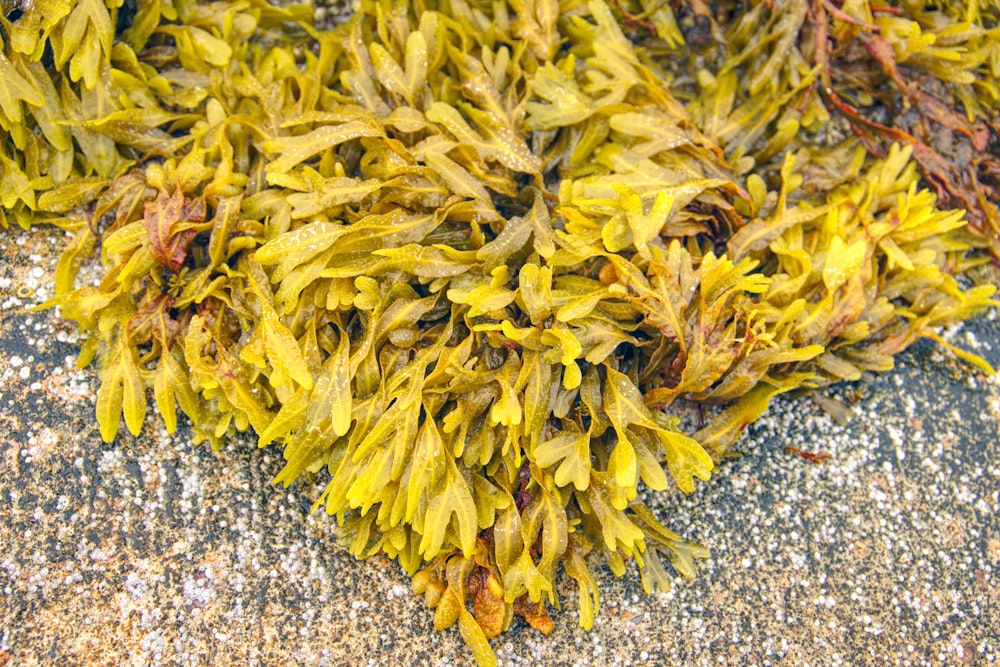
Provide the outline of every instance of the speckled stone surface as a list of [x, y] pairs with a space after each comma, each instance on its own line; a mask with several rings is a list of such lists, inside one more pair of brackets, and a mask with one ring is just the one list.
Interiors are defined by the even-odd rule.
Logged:
[[[329, 517], [309, 511], [320, 486], [283, 489], [269, 483], [281, 465], [276, 449], [258, 451], [248, 437], [215, 452], [169, 435], [151, 418], [141, 436], [102, 444], [93, 415], [94, 376], [73, 366], [77, 345], [73, 328], [50, 313], [18, 312], [48, 298], [60, 233], [0, 231], [0, 665], [471, 665], [456, 629], [437, 634], [422, 600], [411, 595], [406, 574], [384, 557], [358, 562], [334, 541]], [[1000, 663], [1000, 522], [996, 517], [1000, 501], [1000, 382], [960, 366], [927, 343], [901, 357], [898, 369], [866, 386], [840, 389], [854, 416], [841, 426], [809, 400], [781, 402], [740, 443], [747, 455], [729, 462], [692, 496], [666, 495], [648, 500], [667, 525], [712, 549], [695, 582], [678, 581], [670, 593], [646, 597], [634, 568], [620, 581], [594, 562], [602, 592], [602, 609], [592, 633], [577, 628], [575, 587], [564, 579], [554, 632], [545, 638], [520, 624], [493, 642], [503, 665], [988, 665]], [[954, 341], [1000, 365], [1000, 331], [995, 314], [949, 332]], [[833, 455], [819, 466], [783, 450], [787, 445]]]

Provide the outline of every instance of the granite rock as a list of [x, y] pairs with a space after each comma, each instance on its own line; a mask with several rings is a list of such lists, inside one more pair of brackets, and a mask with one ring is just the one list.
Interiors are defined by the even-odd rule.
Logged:
[[[284, 489], [270, 484], [281, 465], [278, 449], [258, 450], [250, 437], [235, 438], [219, 452], [189, 444], [183, 431], [172, 436], [152, 417], [140, 435], [102, 444], [93, 413], [96, 377], [73, 363], [79, 342], [72, 325], [51, 311], [25, 312], [49, 297], [61, 232], [44, 229], [0, 234], [0, 620], [0, 666], [63, 665], [412, 665], [472, 664], [456, 630], [434, 632], [431, 612], [411, 593], [405, 572], [383, 556], [359, 562], [335, 542], [332, 519], [310, 508], [324, 481]], [[691, 495], [667, 494], [646, 498], [666, 525], [712, 549], [694, 582], [678, 581], [670, 593], [645, 596], [633, 566], [623, 580], [596, 566], [602, 593], [601, 611], [592, 633], [576, 627], [576, 589], [563, 578], [553, 634], [542, 637], [521, 623], [493, 642], [502, 665], [980, 665], [1000, 662], [1000, 524], [996, 518], [1000, 499], [1000, 381], [962, 365], [927, 342], [902, 355], [896, 370], [869, 383], [835, 388], [852, 417], [840, 425], [808, 398], [780, 402], [743, 437], [742, 456], [722, 465], [718, 475]], [[995, 313], [946, 333], [957, 343], [1000, 365], [1000, 329]], [[785, 450], [786, 446], [832, 454], [820, 465]]]

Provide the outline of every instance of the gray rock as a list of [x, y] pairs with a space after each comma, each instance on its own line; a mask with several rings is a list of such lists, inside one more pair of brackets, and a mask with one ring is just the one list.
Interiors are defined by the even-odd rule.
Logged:
[[[72, 325], [47, 312], [20, 312], [48, 298], [60, 234], [51, 228], [28, 232], [3, 231], [0, 263], [0, 509], [0, 665], [428, 665], [472, 663], [456, 629], [438, 634], [422, 601], [410, 594], [407, 575], [383, 556], [359, 563], [334, 541], [333, 519], [309, 509], [323, 482], [286, 490], [269, 483], [281, 466], [278, 449], [257, 450], [251, 438], [238, 438], [219, 452], [193, 446], [150, 418], [142, 435], [102, 444], [92, 411], [96, 378], [73, 364], [79, 343]], [[575, 665], [937, 665], [992, 664], [1000, 660], [998, 606], [1000, 471], [995, 449], [1000, 436], [1000, 382], [960, 365], [927, 342], [902, 355], [896, 370], [865, 385], [838, 388], [854, 416], [841, 426], [808, 399], [781, 402], [748, 431], [741, 444], [746, 455], [722, 465], [718, 475], [690, 496], [664, 494], [647, 500], [668, 526], [712, 549], [694, 582], [677, 581], [672, 592], [646, 597], [634, 568], [620, 581], [598, 566], [602, 609], [592, 633], [576, 627], [576, 591], [563, 579], [553, 633], [544, 638], [520, 623], [493, 643], [502, 664]], [[949, 332], [956, 342], [1000, 365], [1000, 334], [994, 314]], [[831, 453], [827, 461], [814, 465], [784, 447]]]

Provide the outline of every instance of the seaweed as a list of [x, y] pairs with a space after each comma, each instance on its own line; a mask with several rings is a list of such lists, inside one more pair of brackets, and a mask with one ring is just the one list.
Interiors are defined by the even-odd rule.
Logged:
[[[817, 2], [683, 3], [523, 0], [502, 3], [363, 0], [343, 25], [315, 26], [310, 9], [245, 0], [205, 3], [159, 0], [128, 6], [63, 0], [2, 18], [0, 174], [4, 224], [55, 224], [73, 234], [57, 269], [55, 305], [86, 334], [79, 364], [96, 364], [100, 382], [95, 411], [105, 441], [144, 428], [150, 398], [170, 433], [189, 421], [193, 439], [217, 448], [233, 432], [253, 429], [260, 446], [280, 446], [286, 464], [274, 480], [287, 485], [313, 475], [328, 482], [316, 504], [334, 517], [342, 541], [359, 558], [381, 552], [397, 560], [434, 611], [435, 628], [457, 626], [480, 664], [496, 663], [488, 642], [519, 617], [541, 633], [551, 631], [560, 569], [578, 584], [580, 625], [591, 627], [600, 602], [593, 552], [618, 576], [634, 560], [646, 591], [670, 587], [670, 571], [691, 578], [707, 550], [667, 529], [643, 502], [644, 492], [690, 491], [714, 474], [745, 428], [780, 394], [806, 391], [891, 368], [894, 354], [996, 304], [990, 284], [970, 284], [971, 271], [996, 254], [997, 5], [988, 3], [936, 8]], [[97, 252], [104, 270], [99, 284], [76, 286], [78, 268]], [[969, 150], [950, 161], [929, 135], [941, 130]], [[681, 428], [684, 404], [712, 406], [699, 429]], [[989, 373], [985, 361], [957, 351]]]

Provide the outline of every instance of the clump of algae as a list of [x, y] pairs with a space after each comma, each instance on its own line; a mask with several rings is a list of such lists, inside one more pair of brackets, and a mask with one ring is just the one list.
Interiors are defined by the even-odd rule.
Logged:
[[[228, 433], [253, 428], [261, 444], [283, 447], [282, 484], [312, 473], [330, 480], [317, 504], [336, 516], [341, 537], [359, 558], [382, 550], [409, 571], [442, 629], [456, 623], [480, 665], [496, 662], [488, 642], [519, 617], [546, 633], [560, 568], [578, 584], [581, 625], [592, 625], [600, 594], [587, 562], [599, 557], [619, 576], [634, 559], [647, 591], [669, 587], [669, 569], [689, 578], [707, 551], [665, 528], [641, 500], [639, 490], [691, 492], [774, 397], [890, 369], [894, 353], [994, 304], [991, 285], [967, 285], [970, 271], [997, 254], [1000, 228], [996, 206], [1000, 6], [993, 2], [872, 6], [865, 2], [623, 3], [541, 0], [419, 2], [363, 1], [343, 26], [317, 28], [311, 8], [243, 0], [223, 2], [38, 0], [29, 7], [6, 3], [0, 25], [0, 224], [55, 224], [74, 233], [58, 267], [54, 302], [88, 334], [80, 358], [101, 374], [96, 414], [105, 440], [115, 439], [121, 421], [138, 434], [151, 400], [171, 432], [185, 414], [195, 439], [219, 446]], [[675, 410], [683, 402], [722, 406], [699, 431], [682, 433]], [[98, 251], [105, 271], [99, 285], [76, 287], [76, 272]]]

